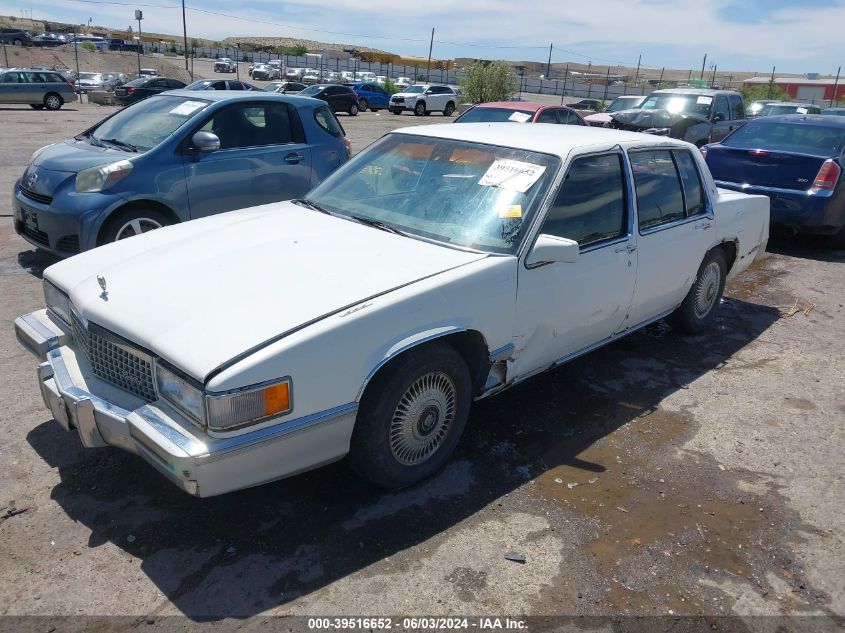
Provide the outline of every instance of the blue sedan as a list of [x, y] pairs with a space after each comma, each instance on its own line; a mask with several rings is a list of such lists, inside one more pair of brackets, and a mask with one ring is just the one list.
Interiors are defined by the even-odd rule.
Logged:
[[13, 190], [14, 223], [16, 231], [31, 244], [62, 257], [167, 225], [240, 208], [300, 197], [350, 158], [351, 146], [343, 129], [324, 101], [253, 91], [196, 91], [175, 90], [145, 99], [114, 114], [79, 135], [38, 150]]
[[829, 236], [834, 247], [845, 248], [845, 178], [842, 173], [845, 162], [845, 118], [815, 115], [787, 115], [756, 118], [735, 131], [720, 143], [704, 146], [702, 152], [718, 186], [738, 191], [768, 195], [771, 201], [771, 222], [790, 231]]

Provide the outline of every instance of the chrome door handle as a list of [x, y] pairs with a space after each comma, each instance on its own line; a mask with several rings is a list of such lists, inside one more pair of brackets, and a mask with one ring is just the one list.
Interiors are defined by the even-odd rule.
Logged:
[[629, 245], [631, 244], [615, 249], [615, 253], [624, 253], [622, 252], [632, 253], [636, 251], [638, 246], [634, 245]]
[[296, 163], [300, 162], [304, 160], [305, 156], [299, 153], [289, 153], [284, 157], [284, 161], [288, 163]]
[[698, 230], [707, 230], [711, 227], [711, 223], [708, 221], [704, 222], [701, 222], [697, 224], [695, 224], [694, 228]]

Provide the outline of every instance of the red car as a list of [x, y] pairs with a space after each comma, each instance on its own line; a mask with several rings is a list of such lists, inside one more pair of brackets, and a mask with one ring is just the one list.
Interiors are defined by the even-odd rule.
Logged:
[[587, 126], [583, 118], [573, 110], [563, 106], [521, 101], [503, 101], [478, 104], [462, 114], [456, 119], [454, 123], [487, 122], [549, 123]]

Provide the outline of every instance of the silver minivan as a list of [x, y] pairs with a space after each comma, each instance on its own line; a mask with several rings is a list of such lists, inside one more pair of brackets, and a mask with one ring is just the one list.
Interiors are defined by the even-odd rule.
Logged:
[[0, 70], [0, 103], [7, 104], [28, 104], [34, 109], [40, 109], [59, 110], [67, 101], [77, 101], [77, 96], [73, 88], [58, 72], [46, 70], [23, 69]]

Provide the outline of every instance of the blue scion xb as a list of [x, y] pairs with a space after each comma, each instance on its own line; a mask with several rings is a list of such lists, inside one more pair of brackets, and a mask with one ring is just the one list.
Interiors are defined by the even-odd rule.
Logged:
[[747, 193], [767, 195], [771, 201], [771, 223], [790, 231], [829, 236], [832, 246], [845, 249], [845, 131], [845, 118], [816, 115], [759, 116], [733, 132], [720, 143], [704, 146], [701, 151], [718, 186]]
[[13, 190], [14, 229], [36, 247], [64, 256], [170, 224], [245, 207], [301, 197], [348, 159], [352, 149], [343, 129], [324, 101], [255, 91], [202, 92], [175, 90], [146, 99], [117, 112], [79, 135], [38, 150]]
[[358, 97], [359, 109], [363, 112], [369, 109], [376, 113], [380, 109], [387, 109], [389, 105], [390, 94], [381, 86], [374, 82], [355, 82], [346, 84], [354, 90]]

